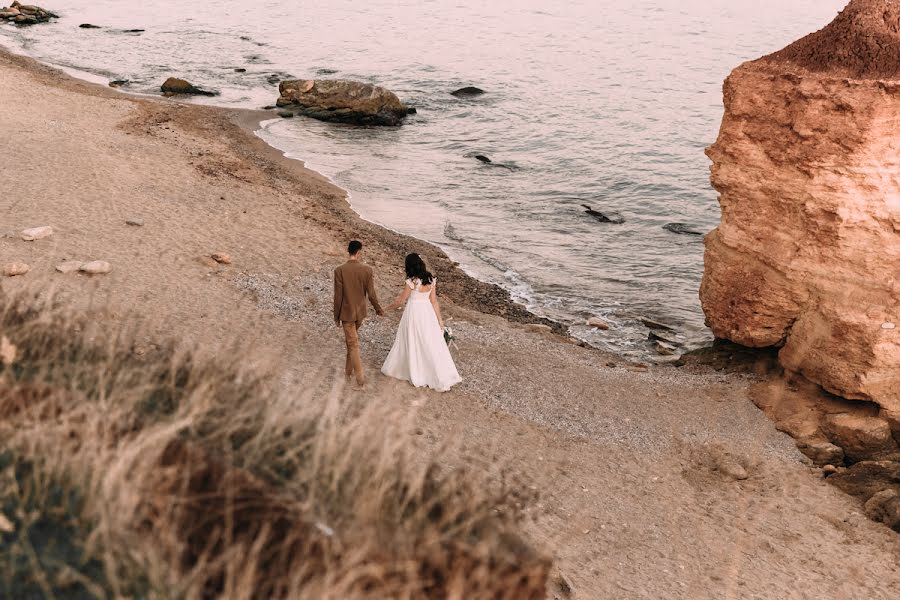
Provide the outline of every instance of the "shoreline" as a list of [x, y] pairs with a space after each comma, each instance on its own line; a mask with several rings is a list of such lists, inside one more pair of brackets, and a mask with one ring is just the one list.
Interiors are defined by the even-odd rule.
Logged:
[[[130, 93], [77, 77], [63, 68], [14, 51], [0, 44], [0, 55], [17, 63], [23, 68], [55, 71], [58, 77], [65, 77], [82, 84], [105, 96], [122, 97], [147, 102], [173, 103], [194, 109], [219, 112], [223, 122], [227, 122], [238, 126], [244, 135], [244, 139], [235, 139], [236, 144], [242, 142], [272, 162], [283, 167], [288, 171], [294, 169], [303, 176], [317, 180], [324, 187], [331, 188], [331, 195], [340, 195], [341, 202], [328, 207], [335, 220], [349, 230], [355, 228], [366, 233], [384, 248], [396, 251], [405, 247], [426, 256], [431, 267], [442, 282], [442, 291], [454, 304], [490, 315], [500, 316], [514, 323], [548, 326], [557, 335], [588, 346], [606, 355], [614, 354], [592, 346], [568, 333], [568, 325], [535, 314], [522, 304], [513, 300], [509, 291], [496, 284], [481, 280], [465, 272], [438, 245], [391, 229], [367, 220], [353, 209], [349, 201], [349, 192], [336, 184], [324, 175], [306, 166], [306, 161], [289, 157], [281, 150], [269, 144], [258, 135], [261, 123], [278, 117], [274, 112], [261, 109], [247, 109], [198, 104], [144, 94]], [[408, 252], [396, 253], [398, 262]], [[620, 360], [629, 360], [624, 357], [616, 355]]]

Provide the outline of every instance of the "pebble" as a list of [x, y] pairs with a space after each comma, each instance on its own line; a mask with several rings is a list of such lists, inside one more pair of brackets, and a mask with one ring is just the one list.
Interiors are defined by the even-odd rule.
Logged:
[[80, 270], [84, 263], [80, 261], [68, 261], [55, 266], [56, 271], [66, 274]]
[[36, 241], [50, 236], [53, 234], [53, 230], [51, 226], [41, 226], [23, 230], [20, 235], [24, 241]]
[[143, 219], [137, 218], [131, 218], [126, 220], [126, 224], [130, 226], [140, 227], [144, 226], [144, 223]]
[[111, 272], [111, 265], [105, 261], [96, 260], [85, 263], [78, 269], [82, 272], [90, 274], [103, 274]]
[[31, 268], [28, 264], [17, 262], [5, 264], [3, 268], [3, 274], [9, 277], [11, 277], [23, 275], [29, 272]]
[[232, 260], [229, 254], [220, 252], [218, 252], [211, 255], [211, 257], [216, 263], [225, 264], [231, 264]]
[[896, 325], [894, 323], [890, 322], [886, 322], [881, 325], [882, 330], [891, 330], [895, 329]]

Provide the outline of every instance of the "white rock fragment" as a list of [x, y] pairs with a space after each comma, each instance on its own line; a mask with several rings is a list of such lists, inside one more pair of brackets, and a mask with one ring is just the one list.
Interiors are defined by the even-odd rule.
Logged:
[[53, 230], [51, 226], [42, 226], [38, 227], [26, 229], [21, 232], [21, 236], [24, 241], [36, 241], [50, 236], [53, 234]]

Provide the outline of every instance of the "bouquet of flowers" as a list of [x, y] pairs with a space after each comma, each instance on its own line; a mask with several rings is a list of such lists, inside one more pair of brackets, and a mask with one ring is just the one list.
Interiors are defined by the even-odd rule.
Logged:
[[[455, 347], [454, 341], [455, 339], [452, 328], [448, 325], [444, 325], [443, 331], [444, 339], [447, 345]], [[452, 320], [451, 316], [447, 321]]]

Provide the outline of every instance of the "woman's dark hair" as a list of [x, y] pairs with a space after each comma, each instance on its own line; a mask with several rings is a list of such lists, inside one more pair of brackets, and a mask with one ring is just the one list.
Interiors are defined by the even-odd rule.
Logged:
[[418, 279], [422, 285], [430, 285], [433, 281], [434, 277], [427, 269], [425, 264], [421, 257], [415, 253], [411, 253], [406, 256], [405, 263], [405, 268], [406, 274], [409, 279]]

